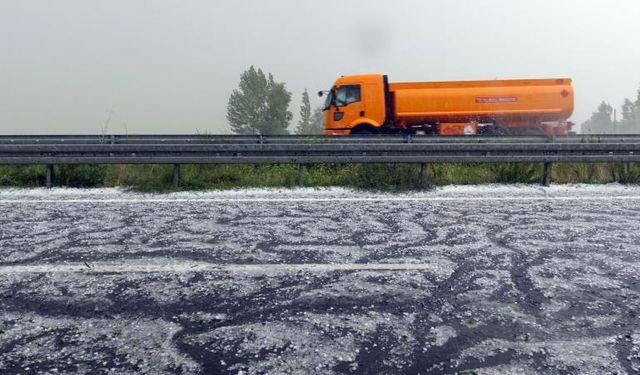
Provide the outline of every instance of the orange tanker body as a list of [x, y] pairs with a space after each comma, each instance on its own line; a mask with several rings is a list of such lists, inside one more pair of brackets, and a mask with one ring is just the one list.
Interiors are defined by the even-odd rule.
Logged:
[[574, 94], [570, 79], [547, 79], [398, 83], [389, 83], [385, 75], [373, 74], [368, 75], [344, 76], [337, 80], [333, 88], [329, 91], [325, 105], [325, 133], [331, 135], [393, 133], [405, 132], [410, 133], [420, 132], [445, 135], [478, 134], [532, 134], [565, 135], [573, 125], [566, 120], [572, 115], [574, 104]]

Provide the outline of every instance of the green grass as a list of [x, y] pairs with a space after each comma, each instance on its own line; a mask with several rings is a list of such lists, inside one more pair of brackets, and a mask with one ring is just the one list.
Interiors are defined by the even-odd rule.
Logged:
[[[420, 166], [404, 164], [360, 164], [338, 165], [329, 164], [304, 167], [303, 186], [314, 187], [343, 186], [367, 190], [392, 191], [423, 190], [420, 179]], [[294, 187], [299, 185], [300, 174], [298, 165], [182, 165], [180, 185], [176, 190], [191, 190], [272, 187]], [[122, 165], [112, 166], [99, 165], [95, 166], [55, 166], [54, 181], [55, 186], [80, 187], [110, 187], [121, 186], [148, 192], [162, 192], [173, 191], [173, 165]], [[542, 174], [542, 164], [514, 164], [442, 164], [430, 165], [427, 172], [427, 178], [431, 186], [495, 183], [540, 183]], [[640, 184], [640, 164], [609, 165], [605, 164], [554, 164], [552, 177], [553, 183], [590, 183], [595, 184], [617, 182], [628, 184]], [[32, 166], [0, 166], [0, 187], [33, 187], [44, 186], [46, 179], [46, 168], [40, 165]]]
[[46, 169], [44, 166], [36, 165], [30, 166], [0, 166], [0, 186], [21, 187], [31, 187], [44, 186], [46, 179]]

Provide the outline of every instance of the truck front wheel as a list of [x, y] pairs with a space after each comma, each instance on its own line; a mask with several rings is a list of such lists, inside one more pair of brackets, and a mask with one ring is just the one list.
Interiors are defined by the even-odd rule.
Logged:
[[369, 135], [376, 134], [379, 132], [375, 128], [369, 125], [359, 125], [352, 129], [350, 134], [353, 135]]

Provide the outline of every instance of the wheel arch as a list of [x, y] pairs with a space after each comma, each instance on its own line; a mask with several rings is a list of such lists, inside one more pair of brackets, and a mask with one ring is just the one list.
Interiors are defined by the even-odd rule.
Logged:
[[371, 119], [367, 118], [359, 118], [351, 124], [352, 128], [351, 129], [351, 134], [355, 131], [362, 131], [367, 130], [370, 132], [375, 134], [380, 132], [380, 128], [381, 124]]

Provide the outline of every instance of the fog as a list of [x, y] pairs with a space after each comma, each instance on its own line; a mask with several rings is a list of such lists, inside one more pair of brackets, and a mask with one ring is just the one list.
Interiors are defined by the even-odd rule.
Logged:
[[[225, 133], [229, 131], [225, 116], [228, 97], [238, 83], [240, 74], [252, 64], [274, 74], [294, 94], [290, 110], [297, 115], [303, 89], [314, 91], [328, 88], [339, 75], [374, 72], [387, 73], [392, 81], [434, 81], [447, 80], [572, 77], [576, 91], [576, 109], [572, 121], [582, 124], [603, 99], [618, 108], [625, 97], [635, 98], [640, 81], [640, 3], [636, 0], [601, 1], [569, 0], [538, 0], [534, 1], [480, 0], [342, 1], [328, 0], [313, 2], [294, 0], [251, 1], [99, 0], [0, 1], [0, 134], [98, 133]], [[321, 102], [313, 95], [314, 106]]]

